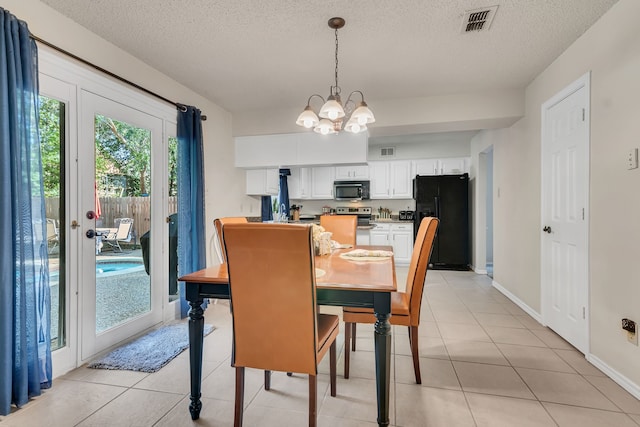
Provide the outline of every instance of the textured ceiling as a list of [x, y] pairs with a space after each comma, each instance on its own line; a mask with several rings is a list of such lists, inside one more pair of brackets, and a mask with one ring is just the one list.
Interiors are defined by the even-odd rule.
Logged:
[[[334, 33], [327, 25], [328, 18], [340, 16], [346, 19], [346, 25], [339, 33], [339, 82], [344, 94], [356, 89], [363, 90], [369, 105], [381, 100], [503, 89], [523, 88], [595, 22], [617, 0], [281, 0], [277, 1], [241, 0], [41, 0], [61, 13], [231, 112], [267, 109], [274, 105], [302, 108], [311, 93], [327, 94], [334, 77]], [[465, 11], [498, 4], [498, 9], [489, 31], [462, 34], [462, 18]]]

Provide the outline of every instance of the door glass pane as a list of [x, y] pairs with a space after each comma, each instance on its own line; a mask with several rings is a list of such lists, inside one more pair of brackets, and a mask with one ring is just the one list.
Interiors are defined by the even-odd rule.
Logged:
[[151, 216], [151, 131], [101, 115], [95, 115], [95, 184], [96, 240], [96, 334], [112, 328], [151, 310], [151, 290], [150, 269], [146, 268], [139, 239], [149, 231]]
[[65, 173], [65, 104], [57, 100], [39, 96], [39, 125], [45, 199], [47, 240], [48, 244], [50, 280], [51, 308], [51, 350], [56, 350], [66, 345], [66, 297], [65, 274], [65, 235], [64, 231], [65, 217], [65, 193], [64, 189]]
[[177, 232], [177, 150], [178, 142], [176, 137], [169, 137], [168, 150], [168, 163], [169, 167], [168, 174], [169, 183], [168, 181], [169, 197], [168, 201], [169, 223], [169, 248], [168, 252], [169, 262], [168, 284], [169, 298], [169, 302], [178, 299], [177, 270], [178, 263], [177, 240], [178, 239]]

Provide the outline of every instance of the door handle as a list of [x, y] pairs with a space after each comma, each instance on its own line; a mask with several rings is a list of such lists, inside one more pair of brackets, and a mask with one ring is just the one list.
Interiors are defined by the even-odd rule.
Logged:
[[543, 231], [550, 234], [552, 231], [551, 227], [549, 226], [545, 226], [543, 229]]
[[97, 235], [96, 234], [95, 230], [91, 229], [88, 229], [85, 234], [87, 238], [93, 238]]

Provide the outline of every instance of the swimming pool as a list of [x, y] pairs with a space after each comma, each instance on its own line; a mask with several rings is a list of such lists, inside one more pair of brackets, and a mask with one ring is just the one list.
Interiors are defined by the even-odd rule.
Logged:
[[139, 258], [118, 258], [120, 259], [96, 260], [96, 276], [99, 277], [111, 276], [136, 272], [144, 270], [143, 260]]

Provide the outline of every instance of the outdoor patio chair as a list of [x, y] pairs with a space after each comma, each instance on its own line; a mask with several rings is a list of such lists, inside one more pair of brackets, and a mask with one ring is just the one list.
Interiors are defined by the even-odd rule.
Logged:
[[47, 218], [46, 221], [47, 242], [48, 246], [48, 252], [50, 255], [55, 248], [59, 246], [59, 232], [56, 220], [51, 218]]
[[116, 226], [115, 231], [108, 234], [102, 237], [102, 242], [108, 244], [113, 248], [114, 252], [118, 251], [123, 252], [120, 243], [128, 243], [132, 240], [133, 236], [133, 222], [134, 222], [132, 218], [116, 218], [114, 222]]

